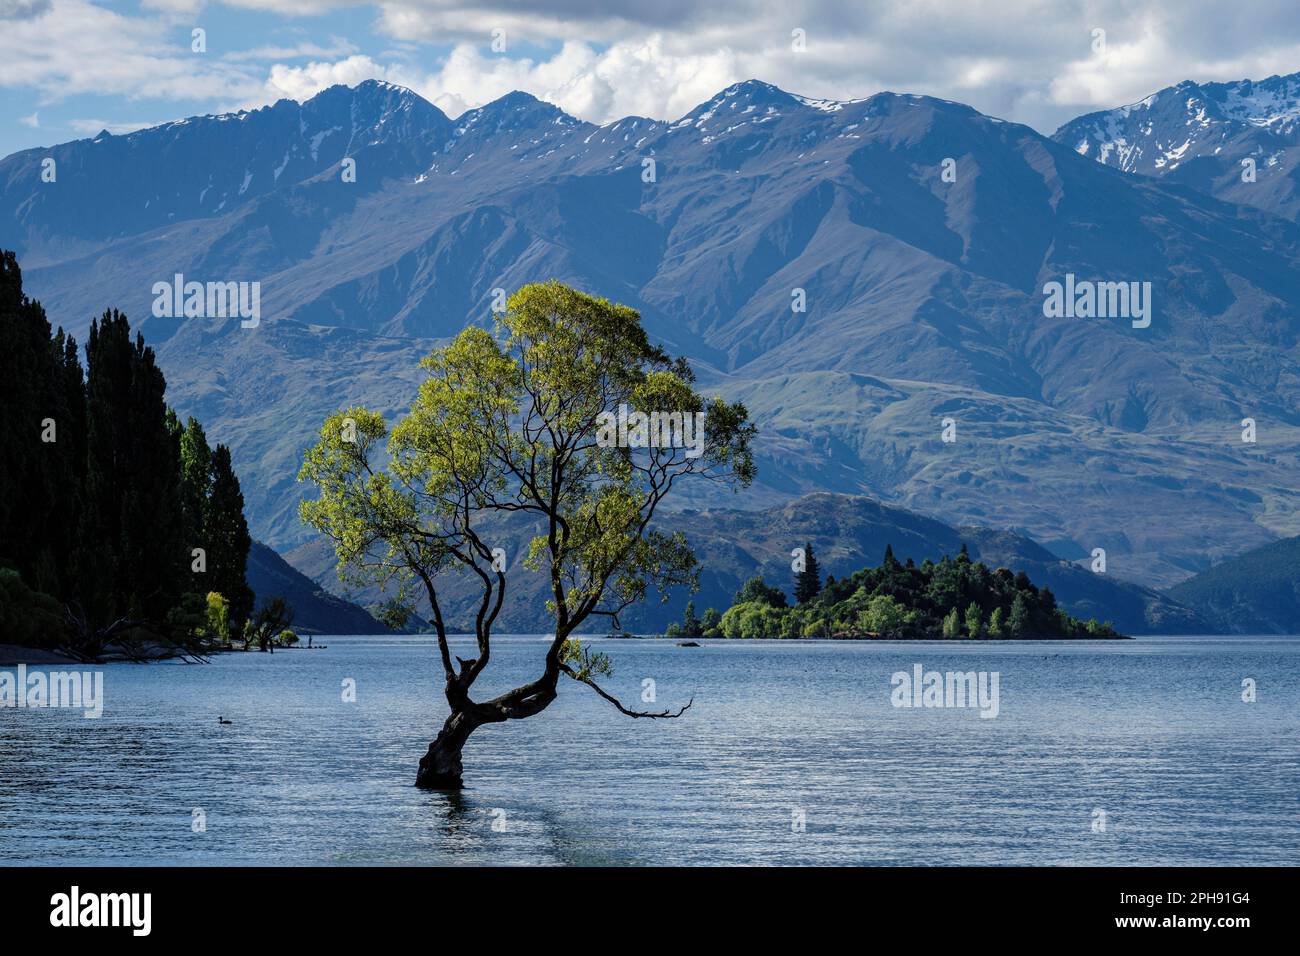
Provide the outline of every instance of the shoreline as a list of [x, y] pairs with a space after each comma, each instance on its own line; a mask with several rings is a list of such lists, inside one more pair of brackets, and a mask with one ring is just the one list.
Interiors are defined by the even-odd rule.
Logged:
[[[603, 635], [606, 640], [674, 640], [705, 641], [718, 644], [727, 643], [740, 644], [753, 641], [763, 641], [789, 643], [815, 642], [876, 643], [929, 643], [988, 644], [1039, 643], [1076, 643], [1092, 641], [1117, 641], [1136, 640], [1137, 636], [1125, 635], [1074, 637], [1047, 637], [1043, 636], [1010, 638], [928, 637], [811, 637], [789, 638], [770, 637], [754, 638], [667, 637], [663, 635], [647, 635], [617, 636]], [[577, 637], [598, 636], [602, 635], [573, 635]], [[1207, 635], [1212, 636], [1234, 636], [1230, 635]]]
[[20, 664], [63, 664], [80, 665], [78, 661], [71, 657], [48, 649], [27, 647], [10, 644], [0, 644], [0, 667], [16, 666]]
[[[34, 665], [71, 665], [77, 667], [97, 666], [113, 663], [131, 663], [131, 659], [119, 653], [108, 653], [98, 662], [88, 662], [50, 649], [11, 644], [0, 643], [0, 667], [13, 667], [19, 664]], [[159, 654], [157, 646], [149, 649], [154, 653], [146, 653], [140, 663], [152, 663], [173, 660], [183, 655], [174, 651]], [[216, 652], [208, 650], [205, 654]]]

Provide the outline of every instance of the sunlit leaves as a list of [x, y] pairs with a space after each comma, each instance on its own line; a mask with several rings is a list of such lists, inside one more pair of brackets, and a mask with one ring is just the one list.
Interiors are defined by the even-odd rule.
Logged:
[[601, 652], [594, 652], [583, 646], [579, 639], [569, 638], [562, 644], [560, 652], [560, 662], [570, 667], [573, 671], [574, 679], [585, 682], [596, 676], [613, 676], [613, 664], [609, 657]]
[[418, 524], [418, 507], [410, 494], [395, 484], [390, 474], [376, 468], [372, 459], [381, 448], [388, 430], [381, 416], [360, 406], [329, 416], [322, 427], [318, 443], [307, 451], [298, 479], [315, 482], [320, 492], [318, 499], [301, 501], [299, 510], [301, 518], [334, 541], [341, 575], [346, 579], [360, 581], [404, 576], [410, 556], [422, 554], [435, 567], [446, 557], [426, 551], [425, 543], [411, 532]]
[[[472, 326], [422, 360], [427, 375], [409, 412], [388, 432], [380, 415], [358, 407], [330, 417], [299, 476], [320, 486], [320, 499], [302, 505], [303, 519], [333, 538], [341, 565], [382, 575], [402, 566], [430, 577], [454, 564], [479, 568], [485, 547], [476, 530], [485, 517], [520, 513], [533, 518], [534, 534], [523, 567], [548, 576], [560, 640], [592, 613], [614, 613], [656, 589], [695, 584], [696, 562], [684, 538], [657, 534], [649, 527], [656, 508], [680, 478], [696, 474], [744, 486], [754, 476], [750, 444], [754, 431], [743, 406], [699, 395], [689, 366], [650, 343], [635, 310], [551, 282], [523, 287], [511, 297], [493, 332]], [[672, 443], [632, 448], [612, 446], [600, 436], [600, 417], [621, 407], [673, 416], [705, 415], [703, 455]], [[354, 439], [343, 438], [342, 425], [354, 421]]]

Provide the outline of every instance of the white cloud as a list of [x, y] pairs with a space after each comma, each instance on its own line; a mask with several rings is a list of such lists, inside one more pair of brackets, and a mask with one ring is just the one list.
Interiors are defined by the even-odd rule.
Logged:
[[[844, 99], [889, 89], [961, 100], [987, 112], [1050, 130], [1081, 110], [1127, 102], [1184, 79], [1233, 79], [1300, 70], [1300, 19], [1293, 0], [1253, 0], [1247, 16], [1227, 17], [1219, 0], [889, 0], [867, 4], [828, 0], [775, 3], [762, 0], [663, 0], [654, 4], [638, 0], [381, 0], [378, 28], [398, 40], [459, 41], [449, 59], [427, 75], [421, 89], [451, 108], [488, 99], [487, 92], [520, 87], [595, 121], [636, 112], [670, 120], [732, 80], [758, 77], [798, 93]], [[549, 60], [514, 60], [512, 51], [540, 44], [560, 48]], [[497, 26], [506, 29], [507, 58], [489, 53], [489, 33]], [[1105, 57], [1092, 54], [1094, 28], [1106, 29], [1109, 42]], [[790, 31], [797, 27], [807, 31], [807, 53], [790, 50]], [[288, 0], [241, 0], [275, 7]]]
[[18, 20], [36, 18], [49, 9], [51, 0], [0, 0], [0, 20]]
[[210, 55], [190, 53], [188, 45], [180, 46], [165, 24], [157, 20], [118, 14], [84, 0], [55, 0], [49, 11], [38, 18], [9, 23], [0, 33], [0, 87], [36, 88], [45, 103], [80, 95], [117, 95], [132, 99], [242, 99], [254, 93], [261, 85], [251, 68], [228, 63]]
[[725, 51], [702, 55], [675, 56], [664, 51], [662, 38], [656, 35], [640, 41], [615, 44], [601, 53], [578, 41], [567, 42], [550, 59], [510, 59], [485, 53], [467, 43], [456, 47], [439, 70], [417, 81], [416, 89], [452, 115], [496, 98], [515, 89], [528, 91], [576, 116], [596, 122], [605, 122], [633, 114], [657, 117], [678, 116], [738, 78], [735, 58]]
[[413, 89], [453, 117], [514, 90], [526, 90], [574, 115], [600, 123], [634, 114], [659, 117], [680, 115], [741, 77], [734, 57], [725, 50], [706, 55], [676, 56], [664, 53], [660, 36], [652, 36], [641, 42], [616, 44], [601, 53], [580, 42], [568, 42], [549, 58], [519, 59], [493, 55], [468, 44], [457, 45], [435, 72], [423, 72], [403, 61], [385, 65], [361, 54], [336, 61], [315, 61], [302, 66], [273, 65], [266, 83], [264, 99], [290, 98], [302, 101], [335, 84], [353, 85], [367, 79], [380, 79]]
[[387, 79], [388, 68], [363, 55], [354, 55], [337, 62], [312, 62], [303, 66], [273, 65], [266, 83], [263, 102], [286, 98], [302, 101], [333, 85], [340, 84], [353, 86], [367, 79]]
[[[655, 0], [372, 0], [146, 0], [130, 13], [113, 12], [89, 0], [0, 0], [0, 87], [35, 89], [40, 104], [91, 94], [162, 101], [199, 101], [209, 109], [263, 105], [282, 97], [305, 99], [329, 85], [377, 78], [411, 87], [453, 115], [519, 88], [585, 119], [602, 122], [633, 114], [673, 120], [729, 84], [752, 76], [809, 96], [847, 99], [889, 89], [960, 100], [993, 115], [1028, 123], [1048, 132], [1080, 112], [1130, 102], [1183, 79], [1233, 79], [1300, 70], [1300, 21], [1293, 0], [1252, 0], [1248, 17], [1225, 18], [1220, 0], [880, 0], [870, 3], [835, 0]], [[178, 32], [178, 19], [199, 8], [215, 16], [219, 4], [262, 11], [296, 31], [300, 39], [220, 54], [192, 55]], [[374, 12], [373, 33], [353, 34], [358, 17], [330, 15], [344, 6]], [[789, 36], [795, 27], [807, 32], [807, 52], [793, 52]], [[1093, 28], [1107, 30], [1107, 50], [1099, 55], [1091, 50]], [[490, 51], [492, 29], [506, 30], [505, 54]]]
[[328, 46], [307, 41], [290, 46], [264, 46], [228, 53], [222, 57], [226, 60], [233, 62], [282, 60], [312, 57], [321, 58], [348, 56], [358, 52], [356, 45], [342, 37], [331, 37]]
[[[1133, 103], [1160, 89], [1186, 79], [1204, 81], [1248, 78], [1261, 79], [1274, 74], [1296, 72], [1300, 67], [1300, 43], [1289, 43], [1258, 50], [1240, 52], [1221, 59], [1226, 50], [1206, 50], [1202, 59], [1190, 51], [1172, 49], [1169, 35], [1153, 26], [1118, 42], [1107, 42], [1104, 50], [1065, 63], [1047, 86], [1047, 96], [1050, 102], [1074, 111], [1082, 107], [1104, 109]], [[1182, 73], [1172, 73], [1169, 66], [1173, 61], [1180, 64]]]
[[122, 122], [99, 119], [72, 119], [69, 125], [76, 132], [84, 136], [93, 136], [104, 130], [114, 135], [120, 135], [155, 126], [160, 124], [153, 121]]
[[40, 127], [39, 116], [37, 112], [35, 112], [29, 116], [20, 117], [20, 122], [30, 128], [37, 129]]

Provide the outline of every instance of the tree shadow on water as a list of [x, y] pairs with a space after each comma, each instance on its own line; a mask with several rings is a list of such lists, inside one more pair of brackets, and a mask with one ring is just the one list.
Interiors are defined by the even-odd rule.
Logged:
[[450, 791], [428, 791], [429, 836], [439, 851], [449, 853], [465, 862], [514, 863], [557, 865], [615, 865], [634, 861], [627, 849], [630, 836], [625, 827], [632, 821], [614, 820], [613, 832], [601, 832], [583, 819], [535, 804], [502, 806], [499, 800], [478, 800], [471, 789]]

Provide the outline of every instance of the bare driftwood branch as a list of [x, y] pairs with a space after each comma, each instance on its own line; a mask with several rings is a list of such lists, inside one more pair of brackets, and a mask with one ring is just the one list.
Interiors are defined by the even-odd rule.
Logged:
[[146, 622], [123, 617], [102, 628], [96, 628], [78, 604], [76, 611], [70, 603], [64, 605], [66, 619], [73, 633], [73, 640], [58, 649], [83, 663], [95, 663], [100, 661], [109, 647], [116, 646], [123, 655], [135, 663], [143, 659], [124, 639], [125, 633], [136, 627], [145, 626]]

